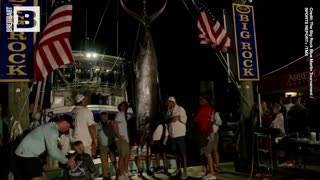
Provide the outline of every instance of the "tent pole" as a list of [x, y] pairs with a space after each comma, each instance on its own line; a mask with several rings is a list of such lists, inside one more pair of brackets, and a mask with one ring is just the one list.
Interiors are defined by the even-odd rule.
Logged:
[[259, 127], [262, 128], [262, 117], [263, 111], [262, 113], [261, 99], [261, 94], [259, 93], [258, 84], [257, 86], [258, 100], [259, 114]]

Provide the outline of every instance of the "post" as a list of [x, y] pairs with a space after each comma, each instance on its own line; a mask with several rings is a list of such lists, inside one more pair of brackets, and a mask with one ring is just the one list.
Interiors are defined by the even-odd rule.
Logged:
[[[239, 123], [240, 129], [239, 149], [240, 161], [241, 166], [239, 170], [242, 171], [250, 172], [251, 165], [253, 158], [253, 133], [254, 129], [253, 129], [255, 121], [252, 112], [252, 110], [254, 103], [253, 82], [249, 81], [240, 81], [240, 95], [242, 96], [240, 99], [240, 109], [241, 115]], [[235, 36], [233, 28], [234, 27], [233, 22], [233, 18], [230, 14], [226, 16], [228, 27], [233, 29], [228, 29], [228, 33], [235, 43]], [[234, 71], [237, 63], [236, 57], [234, 52], [230, 56], [230, 66]], [[244, 4], [246, 3], [246, 0], [233, 0], [233, 3]]]
[[30, 124], [29, 115], [29, 92], [28, 83], [22, 82], [19, 82], [15, 83], [8, 83], [8, 107], [9, 115], [14, 117], [14, 121], [15, 120], [19, 121], [23, 130], [27, 130], [28, 129]]

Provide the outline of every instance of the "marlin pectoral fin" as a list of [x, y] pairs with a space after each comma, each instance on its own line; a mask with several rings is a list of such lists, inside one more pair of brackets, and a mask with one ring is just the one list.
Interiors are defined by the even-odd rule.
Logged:
[[124, 3], [123, 0], [120, 0], [120, 2], [124, 10], [131, 16], [135, 19], [142, 23], [142, 24], [146, 24], [145, 23], [143, 20], [142, 16], [141, 16], [138, 14], [129, 9]]
[[161, 9], [157, 12], [150, 16], [150, 23], [154, 21], [165, 9], [167, 5], [167, 0], [165, 0], [165, 3]]

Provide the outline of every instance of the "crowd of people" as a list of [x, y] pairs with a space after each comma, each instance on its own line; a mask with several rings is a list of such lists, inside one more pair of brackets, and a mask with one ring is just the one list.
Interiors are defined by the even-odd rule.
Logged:
[[[264, 128], [270, 128], [279, 129], [283, 135], [287, 135], [299, 132], [303, 136], [307, 136], [310, 131], [318, 131], [317, 126], [318, 121], [316, 120], [319, 116], [316, 110], [319, 106], [318, 100], [314, 99], [306, 98], [304, 99], [299, 96], [294, 97], [280, 98], [280, 100], [276, 102], [272, 103], [264, 101], [261, 102], [262, 115], [262, 119], [261, 126]], [[258, 123], [256, 127], [261, 127]]]
[[[273, 157], [273, 161], [274, 167], [279, 166], [277, 165], [286, 167], [295, 165], [295, 154], [293, 154], [293, 148], [287, 144], [287, 138], [305, 138], [310, 139], [311, 132], [317, 132], [317, 137], [319, 137], [319, 114], [316, 109], [319, 109], [319, 100], [315, 99], [307, 98], [304, 99], [299, 96], [294, 97], [280, 98], [280, 100], [273, 103], [268, 102], [264, 101], [261, 102], [261, 122], [257, 120], [257, 131], [266, 130], [272, 135], [273, 139], [265, 139], [263, 143], [263, 147], [269, 149], [272, 145]], [[279, 142], [273, 138], [279, 137], [283, 140]], [[278, 162], [279, 164], [275, 163]]]
[[[87, 99], [83, 94], [78, 94], [75, 98], [76, 106], [72, 112], [73, 116], [67, 115], [57, 116], [49, 122], [35, 128], [24, 137], [14, 152], [20, 175], [28, 179], [39, 180], [44, 179], [43, 170], [43, 156], [49, 155], [59, 162], [60, 166], [65, 170], [65, 176], [69, 179], [93, 179], [96, 175], [96, 168], [92, 160], [100, 155], [102, 167], [102, 175], [104, 180], [111, 179], [110, 175], [111, 169], [109, 165], [109, 158], [111, 161], [115, 172], [119, 180], [130, 179], [134, 174], [129, 169], [129, 161], [131, 157], [132, 148], [132, 144], [138, 145], [137, 151], [147, 145], [146, 164], [146, 171], [148, 175], [152, 175], [156, 172], [161, 171], [170, 176], [177, 176], [181, 179], [188, 179], [186, 147], [187, 119], [194, 121], [198, 126], [197, 138], [199, 138], [197, 145], [203, 159], [203, 171], [198, 175], [204, 179], [216, 179], [215, 171], [219, 169], [219, 156], [217, 147], [218, 143], [218, 130], [222, 122], [218, 112], [210, 105], [209, 97], [201, 97], [198, 113], [193, 118], [188, 118], [184, 108], [178, 105], [174, 97], [169, 97], [167, 101], [167, 111], [166, 115], [159, 115], [158, 119], [150, 121], [143, 129], [137, 131], [133, 134], [128, 127], [128, 123], [134, 119], [134, 115], [129, 121], [127, 117], [128, 103], [124, 102], [120, 103], [118, 107], [119, 112], [113, 120], [108, 118], [108, 112], [101, 112], [99, 122], [95, 122], [93, 114], [87, 107], [88, 103]], [[176, 158], [176, 169], [171, 175], [168, 171], [168, 153]], [[143, 169], [140, 162], [143, 158], [138, 152], [135, 159], [138, 170], [138, 174], [142, 175]], [[151, 168], [151, 155], [155, 155], [156, 163], [156, 167]], [[163, 166], [161, 166], [160, 159], [163, 158]]]

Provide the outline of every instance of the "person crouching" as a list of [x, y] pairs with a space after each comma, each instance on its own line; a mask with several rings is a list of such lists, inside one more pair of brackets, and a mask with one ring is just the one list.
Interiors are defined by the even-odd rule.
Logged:
[[83, 144], [81, 141], [77, 141], [72, 144], [72, 149], [77, 152], [75, 152], [74, 155], [72, 155], [75, 161], [76, 161], [76, 165], [69, 170], [69, 180], [93, 180], [96, 170], [95, 166], [90, 155], [86, 153], [85, 154], [85, 149]]

